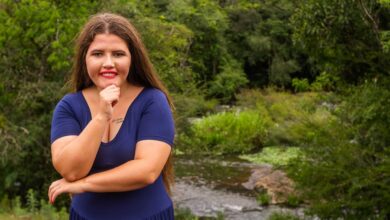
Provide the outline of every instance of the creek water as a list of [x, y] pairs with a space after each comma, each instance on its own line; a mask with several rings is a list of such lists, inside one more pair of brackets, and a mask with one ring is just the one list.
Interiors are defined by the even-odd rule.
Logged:
[[252, 172], [258, 165], [253, 164], [235, 157], [211, 157], [189, 156], [176, 156], [175, 163], [176, 184], [173, 190], [173, 198], [176, 208], [183, 209], [188, 209], [195, 215], [201, 217], [216, 218], [221, 215], [226, 219], [238, 220], [239, 219], [257, 220], [266, 219], [274, 212], [287, 212], [302, 216], [302, 209], [292, 209], [280, 206], [271, 205], [269, 206], [260, 206], [256, 200], [256, 192], [245, 188], [242, 184], [248, 180]]

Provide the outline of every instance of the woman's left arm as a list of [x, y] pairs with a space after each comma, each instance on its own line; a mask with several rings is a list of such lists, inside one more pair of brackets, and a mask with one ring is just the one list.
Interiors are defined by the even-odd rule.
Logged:
[[117, 192], [128, 191], [142, 188], [150, 184], [154, 183], [159, 176], [171, 152], [171, 146], [165, 142], [154, 140], [144, 140], [137, 142], [135, 156], [134, 160], [129, 161], [115, 168], [102, 172], [93, 174], [77, 181], [73, 182], [68, 182], [64, 179], [57, 180], [50, 185], [48, 194], [50, 203], [54, 203], [57, 196], [63, 193], [69, 193], [74, 194], [86, 192]]

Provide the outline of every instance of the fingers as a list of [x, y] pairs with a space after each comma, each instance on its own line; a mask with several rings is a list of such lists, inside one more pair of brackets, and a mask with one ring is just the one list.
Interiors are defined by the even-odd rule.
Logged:
[[64, 183], [65, 183], [63, 179], [59, 180], [58, 180], [52, 183], [49, 188], [48, 193], [49, 202], [52, 204], [54, 204], [55, 200], [58, 196], [59, 195], [65, 192], [65, 188], [63, 187]]
[[59, 180], [56, 180], [58, 181], [54, 181], [49, 187], [48, 194], [49, 200], [51, 196], [53, 190], [58, 187], [59, 183]]
[[107, 87], [100, 92], [100, 98], [104, 101], [109, 102], [110, 104], [115, 101], [118, 101], [120, 93], [120, 88], [114, 85], [111, 85]]
[[109, 120], [111, 119], [113, 111], [113, 106], [118, 102], [120, 93], [120, 88], [114, 85], [111, 85], [100, 91], [99, 95], [100, 97], [100, 108], [99, 113], [103, 116]]

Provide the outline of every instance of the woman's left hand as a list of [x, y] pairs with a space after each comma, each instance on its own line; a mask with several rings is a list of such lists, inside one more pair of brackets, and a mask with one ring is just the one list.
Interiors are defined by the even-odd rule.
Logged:
[[56, 181], [55, 181], [50, 185], [48, 193], [49, 201], [49, 202], [53, 204], [55, 201], [55, 200], [59, 195], [64, 193], [77, 194], [85, 192], [82, 187], [83, 179], [73, 182], [68, 182], [63, 178]]

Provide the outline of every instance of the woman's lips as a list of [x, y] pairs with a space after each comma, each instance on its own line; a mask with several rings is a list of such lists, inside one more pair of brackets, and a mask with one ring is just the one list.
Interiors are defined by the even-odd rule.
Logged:
[[101, 76], [108, 79], [112, 79], [116, 77], [117, 75], [117, 73], [115, 72], [101, 72], [100, 75]]

